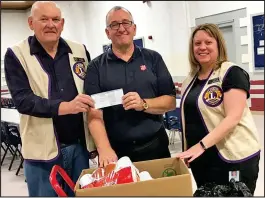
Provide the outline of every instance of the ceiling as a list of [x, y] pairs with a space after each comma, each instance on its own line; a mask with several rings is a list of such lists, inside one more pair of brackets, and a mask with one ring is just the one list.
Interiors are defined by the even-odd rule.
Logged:
[[34, 2], [35, 1], [1, 1], [1, 9], [4, 10], [25, 10], [31, 7]]

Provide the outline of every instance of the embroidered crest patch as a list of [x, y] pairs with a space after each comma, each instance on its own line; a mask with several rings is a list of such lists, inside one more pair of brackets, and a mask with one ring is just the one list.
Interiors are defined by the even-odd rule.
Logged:
[[86, 69], [84, 63], [80, 62], [76, 62], [73, 66], [73, 70], [76, 75], [81, 79], [84, 80], [85, 78], [86, 73]]
[[211, 107], [215, 107], [219, 105], [220, 105], [223, 100], [223, 94], [222, 89], [218, 86], [214, 85], [210, 87], [206, 89], [206, 90], [203, 95], [203, 100], [206, 105]]

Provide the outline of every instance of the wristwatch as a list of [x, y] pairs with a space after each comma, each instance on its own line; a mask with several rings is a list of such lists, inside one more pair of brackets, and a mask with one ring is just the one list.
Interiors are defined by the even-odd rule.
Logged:
[[144, 99], [142, 99], [143, 103], [143, 111], [147, 110], [149, 107], [147, 103]]

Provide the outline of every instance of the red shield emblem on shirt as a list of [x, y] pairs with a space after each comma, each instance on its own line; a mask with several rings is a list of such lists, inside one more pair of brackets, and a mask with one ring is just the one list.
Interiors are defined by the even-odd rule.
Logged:
[[145, 65], [141, 65], [140, 67], [141, 71], [142, 71], [146, 70], [146, 66]]

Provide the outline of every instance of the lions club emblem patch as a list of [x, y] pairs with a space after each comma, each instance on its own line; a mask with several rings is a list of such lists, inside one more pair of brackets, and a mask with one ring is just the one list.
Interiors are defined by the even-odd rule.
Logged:
[[84, 80], [85, 78], [86, 73], [86, 69], [84, 63], [80, 62], [78, 62], [74, 64], [73, 69], [74, 73], [81, 79]]
[[213, 86], [212, 86], [206, 89], [206, 90], [203, 95], [203, 100], [206, 105], [211, 107], [215, 107], [219, 105], [220, 105], [223, 100], [223, 93], [221, 88], [215, 85]]

